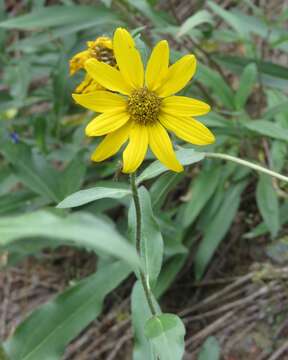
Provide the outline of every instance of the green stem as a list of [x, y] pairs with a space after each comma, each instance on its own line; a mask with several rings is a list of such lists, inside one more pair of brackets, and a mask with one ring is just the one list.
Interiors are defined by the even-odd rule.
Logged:
[[261, 166], [250, 162], [230, 155], [219, 153], [205, 153], [205, 157], [210, 158], [216, 158], [233, 161], [234, 162], [243, 165], [252, 169], [266, 174], [284, 181], [288, 183], [288, 177]]
[[[137, 174], [133, 173], [130, 176], [130, 180], [133, 199], [135, 207], [136, 219], [136, 249], [139, 256], [141, 259], [141, 237], [142, 219], [140, 202], [137, 185], [136, 184], [136, 175]], [[148, 305], [153, 316], [157, 313], [153, 303], [152, 296], [147, 278], [144, 273], [142, 269], [139, 269], [140, 275], [140, 279], [145, 295]]]

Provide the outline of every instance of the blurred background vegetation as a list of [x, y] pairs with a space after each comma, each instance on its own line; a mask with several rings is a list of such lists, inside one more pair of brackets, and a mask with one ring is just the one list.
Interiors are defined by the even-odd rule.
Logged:
[[[172, 47], [171, 63], [185, 53], [194, 53], [198, 60], [197, 74], [184, 94], [209, 102], [212, 112], [200, 119], [216, 134], [216, 143], [204, 149], [193, 146], [195, 150], [229, 154], [256, 163], [284, 174], [288, 174], [288, 67], [288, 6], [286, 1], [248, 0], [204, 1], [110, 0], [94, 1], [0, 0], [0, 212], [1, 280], [0, 299], [0, 336], [3, 341], [9, 337], [11, 359], [38, 359], [58, 359], [68, 343], [63, 359], [130, 359], [133, 347], [129, 302], [133, 279], [126, 270], [111, 262], [111, 256], [93, 253], [89, 241], [83, 242], [83, 237], [93, 237], [103, 225], [104, 236], [128, 238], [126, 220], [129, 203], [126, 197], [100, 199], [68, 211], [54, 208], [58, 203], [73, 192], [94, 186], [115, 186], [114, 176], [119, 166], [120, 155], [100, 164], [90, 163], [90, 154], [99, 140], [85, 138], [84, 127], [93, 115], [73, 103], [71, 94], [84, 75], [69, 76], [69, 59], [76, 53], [85, 49], [87, 41], [103, 35], [111, 36], [118, 25], [132, 30], [144, 58], [159, 39], [167, 39]], [[187, 328], [186, 344], [187, 359], [219, 359], [221, 352], [224, 359], [288, 359], [287, 348], [288, 201], [287, 184], [236, 164], [211, 158], [187, 167], [185, 172], [178, 174], [167, 172], [156, 178], [145, 182], [151, 197], [154, 216], [160, 227], [165, 247], [163, 267], [155, 290], [166, 312], [179, 313]], [[84, 281], [89, 282], [88, 287], [101, 293], [83, 322], [79, 324], [84, 315], [78, 313], [78, 328], [71, 319], [65, 337], [59, 334], [55, 351], [43, 333], [24, 350], [16, 349], [27, 342], [27, 329], [31, 330], [42, 320], [52, 332], [56, 323], [49, 319], [48, 308], [41, 308], [36, 317], [17, 330], [15, 339], [12, 334], [28, 313], [54, 298], [69, 285], [81, 284], [82, 300], [88, 297]], [[67, 290], [58, 299], [59, 312], [56, 319], [67, 316], [80, 305], [75, 285], [69, 305], [65, 302]], [[37, 355], [31, 355], [33, 347], [45, 339], [46, 344]], [[118, 175], [119, 189], [126, 190], [127, 176]], [[115, 288], [105, 301], [102, 316], [93, 321], [100, 311], [104, 297]], [[91, 213], [102, 221], [100, 225], [90, 218]], [[140, 358], [135, 344], [134, 359]], [[154, 158], [148, 154], [146, 165]], [[97, 267], [98, 279], [92, 278]], [[109, 277], [114, 278], [110, 284], [105, 283]], [[138, 351], [142, 345], [138, 335]], [[133, 325], [137, 334], [137, 320]]]

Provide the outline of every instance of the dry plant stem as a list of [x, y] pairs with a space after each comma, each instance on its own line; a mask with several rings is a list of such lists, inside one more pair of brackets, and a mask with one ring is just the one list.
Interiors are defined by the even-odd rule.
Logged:
[[270, 356], [268, 360], [277, 360], [284, 359], [283, 357], [284, 353], [288, 350], [288, 341], [287, 341], [274, 353], [271, 357]]
[[[132, 173], [130, 176], [130, 180], [133, 199], [135, 207], [136, 219], [136, 249], [139, 256], [140, 258], [141, 256], [141, 234], [142, 222], [141, 209], [139, 197], [138, 190], [136, 183], [136, 173]], [[142, 269], [139, 269], [141, 283], [142, 283], [143, 288], [148, 305], [151, 312], [154, 317], [156, 314], [156, 310], [153, 303], [152, 297], [146, 276]]]

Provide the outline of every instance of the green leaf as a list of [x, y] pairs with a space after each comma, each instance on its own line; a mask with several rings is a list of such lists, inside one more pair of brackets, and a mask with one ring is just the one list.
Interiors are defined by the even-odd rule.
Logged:
[[108, 293], [120, 284], [130, 274], [130, 269], [121, 262], [115, 262], [99, 269], [95, 274], [86, 278], [62, 293], [53, 300], [42, 306], [35, 311], [17, 327], [16, 331], [12, 337], [5, 344], [5, 349], [12, 360], [37, 360], [42, 359], [57, 360], [61, 358], [67, 344], [73, 339], [92, 321], [101, 313], [104, 299]]
[[170, 190], [174, 188], [184, 177], [184, 172], [181, 173], [167, 172], [156, 180], [152, 185], [149, 191], [152, 201], [153, 208], [156, 209], [160, 208], [165, 200], [166, 197]]
[[229, 109], [234, 109], [234, 93], [230, 87], [219, 73], [205, 65], [199, 63], [198, 66], [197, 77], [203, 84], [207, 86], [213, 90], [213, 95], [217, 96], [222, 103]]
[[131, 0], [127, 0], [129, 4], [135, 8], [143, 14], [153, 23], [158, 27], [159, 26], [166, 26], [168, 25], [163, 15], [166, 14], [159, 11], [154, 10], [154, 8], [145, 0], [139, 0], [135, 1]]
[[78, 190], [81, 186], [84, 180], [86, 170], [86, 166], [85, 162], [83, 158], [83, 152], [80, 152], [72, 159], [61, 174], [59, 178], [60, 182], [59, 187], [59, 192], [61, 193], [61, 197], [63, 198]]
[[[264, 117], [270, 117], [274, 119], [277, 124], [284, 128], [288, 128], [288, 105], [287, 96], [282, 92], [271, 89], [266, 92], [267, 93], [268, 111], [264, 115]], [[281, 172], [285, 165], [288, 153], [288, 147], [286, 142], [280, 141], [273, 141], [271, 151], [271, 160], [272, 166], [277, 172]]]
[[146, 300], [144, 291], [140, 281], [137, 281], [133, 287], [131, 298], [131, 308], [132, 324], [134, 336], [133, 356], [133, 360], [154, 360], [151, 344], [144, 334], [144, 328], [143, 324], [151, 317], [151, 313]]
[[224, 117], [219, 114], [214, 112], [215, 111], [211, 111], [206, 115], [201, 117], [201, 122], [207, 126], [209, 127], [218, 128], [233, 128], [233, 124], [231, 121], [227, 121], [227, 118]]
[[255, 64], [251, 63], [245, 67], [241, 76], [240, 81], [239, 87], [235, 95], [235, 105], [237, 110], [238, 110], [242, 109], [245, 105], [248, 98], [255, 84], [257, 77], [257, 68]]
[[282, 140], [287, 142], [288, 140], [288, 129], [286, 129], [277, 124], [270, 121], [262, 120], [253, 120], [255, 121], [243, 122], [242, 121], [242, 125], [246, 128], [258, 134], [277, 139]]
[[29, 191], [19, 191], [15, 192], [11, 192], [4, 195], [0, 196], [0, 215], [15, 211], [24, 211], [26, 207], [26, 203], [29, 202], [37, 196], [33, 193]]
[[83, 23], [91, 21], [96, 18], [100, 19], [103, 24], [107, 22], [117, 22], [118, 20], [111, 11], [101, 6], [57, 6], [51, 6], [38, 9], [30, 13], [10, 19], [4, 21], [0, 23], [0, 27], [11, 29], [18, 29], [29, 30], [50, 28], [55, 26], [74, 25], [77, 23]]
[[248, 39], [249, 37], [249, 29], [246, 28], [245, 23], [241, 18], [232, 12], [224, 9], [219, 5], [212, 1], [208, 1], [208, 5], [213, 11], [214, 12], [221, 17], [236, 31], [237, 31], [240, 36], [244, 39]]
[[36, 33], [30, 36], [18, 41], [11, 44], [8, 49], [11, 50], [17, 50], [30, 51], [44, 44], [49, 43], [59, 38], [63, 38], [66, 36], [82, 30], [96, 26], [100, 23], [101, 25], [102, 20], [97, 18], [93, 20], [88, 22], [73, 25], [69, 25], [61, 27], [57, 27], [52, 29], [48, 32], [44, 32]]
[[119, 199], [131, 194], [131, 190], [127, 189], [126, 183], [124, 187], [119, 184], [115, 183], [115, 187], [96, 187], [89, 189], [79, 191], [69, 196], [57, 205], [57, 208], [71, 208], [83, 205], [94, 201], [99, 199], [108, 198]]
[[220, 207], [212, 220], [206, 225], [203, 238], [200, 244], [196, 254], [195, 261], [195, 269], [196, 279], [200, 280], [205, 270], [213, 255], [220, 243], [227, 233], [233, 221], [239, 207], [241, 194], [246, 184], [246, 181], [243, 181], [232, 187], [225, 193], [225, 197], [223, 202], [221, 202]]
[[0, 360], [9, 360], [8, 356], [4, 350], [2, 345], [0, 342]]
[[280, 227], [279, 214], [279, 204], [277, 195], [273, 187], [271, 177], [264, 175], [260, 175], [260, 177], [257, 186], [256, 192], [256, 196], [257, 204], [264, 221], [268, 228], [272, 236], [275, 237], [279, 231]]
[[180, 220], [185, 228], [191, 225], [209, 200], [213, 194], [217, 186], [221, 172], [221, 167], [215, 166], [212, 168], [202, 169], [200, 173], [192, 183], [190, 190], [191, 194], [191, 198], [188, 202], [184, 204], [183, 209]]
[[[263, 114], [263, 118], [266, 120], [272, 119], [281, 116], [285, 117], [285, 113], [286, 115], [288, 112], [288, 101], [286, 101], [286, 97], [284, 95], [283, 98], [283, 102], [279, 103], [278, 101], [274, 106], [269, 105], [269, 107], [267, 111]], [[268, 94], [268, 105], [269, 103], [269, 92]], [[285, 122], [286, 124], [286, 119]]]
[[268, 21], [263, 12], [263, 9], [257, 8], [260, 10], [256, 16], [248, 15], [237, 8], [232, 9], [232, 11], [229, 8], [229, 12], [232, 12], [238, 19], [245, 27], [246, 31], [252, 33], [256, 34], [269, 43], [273, 46], [276, 46], [283, 50], [287, 52], [288, 48], [287, 42], [280, 43], [283, 38], [287, 37], [287, 32], [284, 26], [274, 26], [274, 24]]
[[158, 356], [159, 360], [181, 360], [184, 354], [185, 347], [184, 338], [185, 332], [185, 328], [182, 322], [179, 317], [173, 314], [162, 314], [155, 316], [148, 320], [145, 325], [145, 334], [147, 338], [149, 338], [152, 344], [156, 357]]
[[[150, 197], [149, 193], [143, 186], [138, 190], [140, 203], [142, 218], [141, 225], [141, 234], [142, 238], [141, 243], [141, 260], [142, 260], [145, 273], [148, 275], [148, 278], [152, 285], [155, 283], [160, 272], [162, 264], [163, 252], [163, 243], [162, 236], [157, 223], [153, 215]], [[130, 236], [135, 242], [136, 232], [136, 216], [134, 203], [132, 200], [131, 205], [129, 212], [129, 228]]]
[[154, 290], [155, 297], [157, 298], [161, 297], [170, 286], [173, 282], [181, 269], [184, 265], [186, 260], [187, 260], [187, 254], [180, 254], [178, 255], [172, 257], [172, 258], [165, 262], [158, 279], [157, 284]]
[[[194, 151], [196, 150], [183, 148], [177, 151], [176, 150], [176, 154], [177, 158], [182, 165], [190, 165], [196, 162], [200, 161], [204, 158], [204, 154], [200, 152], [198, 152]], [[145, 180], [153, 178], [169, 170], [157, 160], [148, 166], [137, 178], [137, 185]]]
[[[262, 222], [259, 224], [254, 228], [243, 236], [245, 237], [243, 238], [252, 239], [256, 237], [264, 235], [269, 232], [269, 230], [265, 222]], [[280, 208], [279, 213], [280, 219], [280, 223], [281, 225], [285, 225], [288, 221], [288, 203], [284, 203]]]
[[[257, 63], [257, 68], [261, 75], [261, 79], [263, 84], [280, 88], [286, 90], [288, 83], [288, 72], [286, 67], [266, 61], [258, 60]], [[255, 58], [247, 58], [227, 55], [219, 54], [214, 54], [213, 58], [223, 66], [237, 74], [243, 71], [244, 67], [251, 63], [255, 62]]]
[[14, 169], [20, 180], [29, 188], [33, 191], [57, 203], [60, 201], [58, 190], [57, 178], [58, 174], [47, 162], [45, 158], [36, 152], [32, 152], [28, 146], [24, 144], [14, 144], [5, 142], [7, 143], [2, 143], [1, 149], [8, 161], [12, 163]]
[[208, 11], [204, 10], [200, 10], [191, 16], [187, 18], [188, 19], [181, 25], [179, 30], [177, 36], [180, 37], [187, 33], [194, 28], [204, 23], [208, 23], [213, 24], [213, 21], [211, 15]]
[[198, 358], [198, 360], [219, 360], [220, 358], [221, 350], [218, 341], [215, 337], [211, 336], [205, 340], [205, 341], [200, 351]]
[[48, 237], [54, 239], [58, 239], [59, 244], [68, 244], [80, 247], [84, 247], [97, 252], [103, 252], [122, 259], [132, 265], [139, 265], [138, 258], [134, 249], [110, 224], [90, 214], [84, 212], [80, 213], [70, 214], [65, 217], [60, 217], [44, 210], [12, 217], [12, 216], [0, 218], [0, 246], [4, 246], [18, 239], [34, 237]]

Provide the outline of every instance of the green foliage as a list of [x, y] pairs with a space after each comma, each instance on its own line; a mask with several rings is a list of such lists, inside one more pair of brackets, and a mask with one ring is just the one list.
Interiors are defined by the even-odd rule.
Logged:
[[212, 337], [208, 337], [206, 341], [204, 343], [198, 357], [198, 360], [219, 360], [221, 351], [219, 344], [216, 338], [211, 336]]
[[[163, 252], [163, 242], [161, 233], [158, 225], [153, 215], [149, 193], [143, 186], [139, 190], [139, 197], [142, 216], [142, 223], [141, 234], [142, 238], [141, 247], [141, 259], [146, 273], [152, 285], [155, 283], [160, 272], [162, 266]], [[135, 239], [136, 235], [136, 216], [134, 203], [132, 202], [129, 212], [129, 230], [131, 239]]]
[[151, 341], [154, 353], [160, 360], [181, 360], [184, 353], [184, 342], [185, 328], [180, 318], [173, 314], [161, 314], [151, 318], [146, 322], [145, 327], [145, 334], [147, 338]]
[[201, 24], [205, 23], [209, 23], [213, 25], [213, 21], [211, 16], [209, 12], [205, 10], [200, 10], [202, 11], [199, 11], [195, 14], [189, 17], [181, 26], [177, 35], [180, 37], [187, 33], [189, 33], [190, 30], [196, 27]]
[[15, 19], [9, 19], [0, 23], [0, 27], [11, 29], [17, 28], [15, 29], [29, 30], [51, 28], [57, 26], [69, 25], [79, 23], [88, 22], [96, 18], [98, 21], [93, 24], [98, 25], [105, 23], [108, 19], [110, 23], [114, 20], [117, 24], [116, 18], [113, 19], [113, 14], [104, 8], [89, 6], [63, 6], [52, 6], [40, 8], [35, 10], [29, 14], [20, 16]]
[[118, 199], [126, 196], [131, 194], [131, 191], [127, 188], [126, 184], [114, 183], [116, 184], [110, 187], [97, 187], [89, 189], [79, 191], [69, 196], [59, 203], [57, 207], [60, 208], [70, 208], [80, 206], [94, 201], [99, 199], [108, 198], [114, 198]]
[[133, 326], [134, 340], [133, 359], [138, 360], [154, 360], [152, 349], [152, 345], [149, 341], [145, 335], [143, 326], [150, 317], [150, 312], [141, 283], [138, 280], [134, 285], [131, 296], [131, 302], [132, 324]]
[[[167, 168], [163, 165], [157, 160], [151, 164], [139, 175], [137, 179], [137, 183], [139, 184], [145, 180], [151, 179], [167, 171]], [[182, 149], [177, 151], [176, 152], [177, 158], [178, 158], [180, 162], [184, 165], [190, 165], [196, 162], [200, 161], [204, 158], [204, 154], [202, 154], [198, 152], [196, 152], [192, 149]]]
[[[277, 59], [279, 53], [286, 59], [288, 48], [284, 24], [288, 11], [277, 18], [271, 18], [252, 2], [233, 2], [229, 9], [222, 6], [221, 2], [207, 1], [193, 2], [193, 13], [181, 23], [173, 14], [160, 10], [162, 3], [152, 0], [103, 1], [99, 4], [82, 5], [82, 1], [59, 1], [45, 7], [45, 1], [25, 1], [19, 12], [4, 11], [4, 2], [0, 2], [0, 47], [1, 51], [0, 132], [0, 250], [8, 254], [7, 267], [18, 264], [28, 255], [39, 255], [45, 249], [52, 249], [64, 245], [96, 252], [99, 266], [97, 272], [82, 280], [33, 312], [17, 327], [15, 333], [4, 343], [9, 359], [60, 359], [66, 347], [87, 325], [101, 314], [104, 298], [134, 270], [138, 278], [131, 287], [131, 316], [134, 339], [133, 360], [181, 359], [184, 352], [184, 325], [176, 315], [161, 312], [161, 297], [170, 287], [185, 265], [192, 260], [195, 268], [189, 268], [191, 281], [201, 280], [217, 256], [218, 247], [231, 240], [234, 222], [245, 215], [245, 233], [238, 237], [256, 241], [258, 237], [267, 241], [270, 254], [276, 262], [286, 242], [278, 239], [287, 228], [288, 220], [287, 184], [284, 176], [274, 180], [266, 175], [254, 173], [261, 166], [286, 175], [288, 171], [288, 116], [287, 103], [288, 73], [286, 63]], [[212, 112], [198, 119], [211, 128], [216, 137], [216, 143], [206, 148], [187, 145], [173, 138], [177, 157], [186, 170], [179, 174], [171, 172], [150, 154], [138, 174], [137, 181], [142, 218], [141, 231], [142, 238], [140, 260], [135, 251], [136, 215], [127, 176], [119, 173], [119, 154], [99, 164], [93, 164], [88, 158], [99, 141], [96, 137], [89, 141], [84, 134], [85, 125], [94, 115], [84, 111], [71, 100], [71, 94], [84, 76], [80, 72], [69, 78], [68, 62], [73, 55], [85, 49], [85, 42], [104, 34], [111, 36], [116, 26], [124, 26], [132, 30], [145, 57], [158, 40], [168, 37], [178, 50], [170, 49], [173, 62], [187, 52], [195, 53], [198, 63], [196, 76], [182, 94], [206, 101], [212, 106]], [[198, 360], [219, 359], [221, 351], [217, 338], [209, 337], [202, 346]], [[141, 282], [139, 263], [157, 314], [152, 316]], [[245, 168], [216, 154], [232, 155], [237, 160], [245, 159], [255, 165]], [[239, 247], [244, 245], [239, 240], [234, 246]]]
[[82, 280], [59, 295], [53, 300], [42, 306], [36, 311], [31, 314], [17, 329], [13, 337], [6, 342], [5, 347], [7, 353], [11, 360], [32, 360], [49, 358], [54, 360], [59, 359], [62, 355], [68, 342], [70, 341], [92, 321], [99, 316], [102, 310], [103, 301], [107, 294], [117, 286], [129, 275], [130, 269], [121, 262], [115, 262], [115, 263], [104, 266], [94, 274]]
[[275, 237], [278, 232], [280, 227], [279, 218], [279, 205], [278, 198], [273, 186], [271, 178], [265, 175], [261, 175], [258, 183], [256, 192], [257, 202], [260, 212], [263, 218], [265, 223], [270, 231], [272, 236]]
[[257, 68], [255, 64], [251, 63], [245, 67], [242, 75], [240, 79], [239, 87], [235, 95], [235, 106], [237, 110], [239, 110], [243, 108], [246, 103], [247, 100], [252, 91], [256, 81], [257, 77]]
[[214, 252], [217, 248], [229, 229], [240, 205], [240, 196], [247, 182], [241, 182], [235, 185], [226, 192], [221, 193], [217, 206], [214, 211], [213, 217], [209, 220], [208, 220], [204, 230], [203, 238], [196, 254], [195, 263], [195, 273], [196, 279], [200, 280], [208, 264], [212, 257]]
[[4, 246], [14, 241], [31, 237], [47, 237], [57, 239], [60, 244], [70, 244], [78, 247], [82, 247], [91, 250], [104, 252], [122, 259], [133, 265], [138, 264], [138, 259], [134, 250], [116, 230], [108, 223], [101, 219], [96, 217], [91, 214], [83, 212], [78, 214], [73, 214], [63, 217], [57, 216], [47, 211], [41, 210], [17, 216], [4, 217], [0, 219], [0, 245]]

